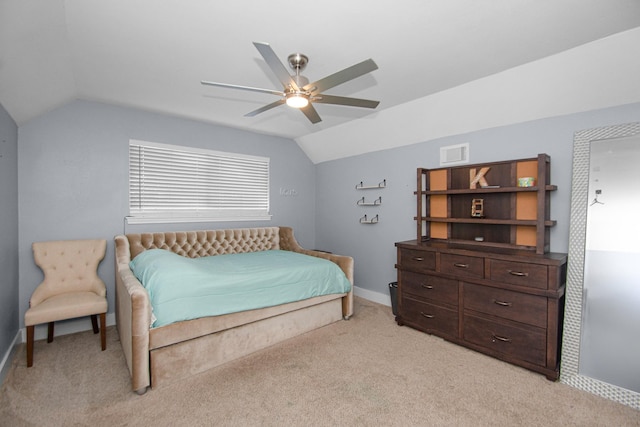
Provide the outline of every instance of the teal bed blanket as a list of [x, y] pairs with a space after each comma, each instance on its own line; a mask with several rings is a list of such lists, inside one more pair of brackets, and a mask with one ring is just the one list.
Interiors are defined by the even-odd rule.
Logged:
[[290, 251], [272, 250], [194, 258], [187, 258], [166, 250], [152, 248], [137, 255], [130, 263], [131, 270], [148, 292], [153, 310], [154, 320], [151, 327], [158, 327], [180, 321], [268, 307], [324, 295], [347, 293], [352, 287], [341, 269], [331, 261]]

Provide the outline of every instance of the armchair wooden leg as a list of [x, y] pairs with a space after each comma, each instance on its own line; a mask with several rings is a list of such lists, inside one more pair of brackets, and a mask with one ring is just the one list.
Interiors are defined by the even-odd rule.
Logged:
[[34, 325], [30, 326], [26, 326], [27, 335], [27, 367], [31, 367], [33, 364], [33, 357], [34, 335]]
[[51, 343], [53, 341], [54, 337], [54, 322], [49, 322], [48, 324], [48, 328], [47, 343]]
[[100, 316], [100, 324], [101, 342], [101, 346], [103, 352], [106, 348], [106, 313], [101, 313]]
[[96, 334], [99, 332], [97, 320], [97, 314], [96, 316], [95, 314], [90, 316], [91, 318], [92, 325], [93, 329], [93, 333]]

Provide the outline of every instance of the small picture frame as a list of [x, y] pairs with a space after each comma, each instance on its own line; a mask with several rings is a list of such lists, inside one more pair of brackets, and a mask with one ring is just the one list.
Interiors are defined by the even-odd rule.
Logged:
[[482, 199], [474, 199], [472, 200], [471, 213], [471, 217], [476, 218], [483, 218], [484, 216], [484, 204], [483, 206], [484, 200]]

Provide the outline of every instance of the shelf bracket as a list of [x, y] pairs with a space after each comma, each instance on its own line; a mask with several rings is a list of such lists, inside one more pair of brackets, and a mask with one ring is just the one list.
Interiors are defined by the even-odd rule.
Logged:
[[354, 187], [358, 190], [375, 189], [385, 188], [386, 186], [386, 179], [384, 179], [384, 180], [376, 185], [369, 186], [365, 186], [362, 181]]
[[377, 206], [382, 204], [381, 196], [377, 199], [372, 202], [367, 202], [365, 201], [365, 197], [363, 196], [362, 198], [357, 201], [357, 205], [360, 206]]
[[360, 218], [359, 222], [362, 224], [374, 224], [378, 223], [379, 219], [378, 215], [376, 215], [370, 219], [369, 220], [366, 214], [364, 216]]

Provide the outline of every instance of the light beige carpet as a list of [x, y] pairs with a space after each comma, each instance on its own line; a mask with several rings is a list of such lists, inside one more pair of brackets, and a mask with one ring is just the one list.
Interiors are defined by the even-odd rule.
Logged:
[[381, 426], [640, 426], [640, 411], [561, 384], [548, 381], [544, 376], [527, 371], [408, 328], [396, 326], [390, 308], [357, 298], [355, 315], [348, 321], [341, 321], [193, 377], [137, 396], [131, 390], [127, 371], [115, 328], [108, 328], [108, 350], [100, 352], [99, 338], [90, 332], [58, 337], [50, 344], [39, 340], [35, 346], [34, 367], [26, 369], [24, 347], [18, 351], [1, 390], [0, 403], [0, 426]]

